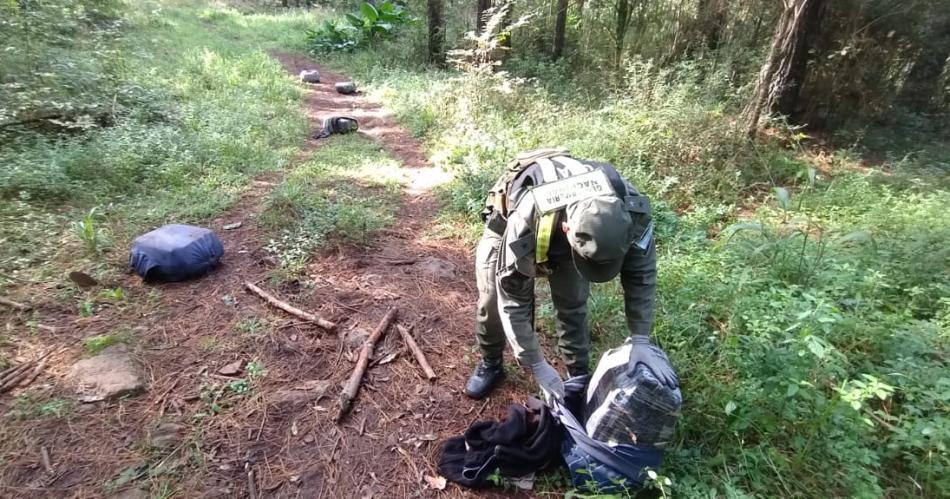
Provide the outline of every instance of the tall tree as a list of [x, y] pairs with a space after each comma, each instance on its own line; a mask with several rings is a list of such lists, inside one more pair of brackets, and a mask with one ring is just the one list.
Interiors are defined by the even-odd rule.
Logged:
[[556, 9], [555, 29], [552, 53], [552, 58], [556, 60], [560, 58], [564, 49], [566, 34], [566, 25], [568, 4], [568, 0], [557, 0]]
[[794, 113], [807, 66], [809, 45], [810, 40], [818, 29], [822, 10], [826, 0], [784, 0], [785, 9], [775, 29], [769, 53], [761, 70], [751, 102], [747, 111], [747, 133], [753, 136], [758, 130], [761, 117], [779, 114], [790, 115]]
[[950, 58], [950, 14], [942, 13], [931, 19], [929, 29], [925, 30], [923, 42], [901, 87], [899, 101], [909, 109], [923, 113], [932, 112], [944, 106], [947, 97], [942, 76], [947, 70]]
[[701, 38], [700, 42], [709, 50], [715, 50], [719, 48], [727, 19], [729, 4], [729, 0], [700, 0], [698, 10], [697, 16], [699, 24], [699, 34]]
[[485, 17], [486, 13], [492, 6], [491, 0], [476, 0], [476, 34], [482, 34], [486, 21]]
[[630, 4], [630, 0], [617, 0], [615, 7], [615, 13], [614, 40], [615, 44], [614, 51], [614, 65], [615, 69], [619, 69], [620, 67], [627, 34], [630, 23], [633, 10]]
[[445, 36], [445, 23], [444, 0], [427, 0], [428, 40], [428, 53], [430, 61], [442, 65], [445, 61], [445, 52], [444, 48]]

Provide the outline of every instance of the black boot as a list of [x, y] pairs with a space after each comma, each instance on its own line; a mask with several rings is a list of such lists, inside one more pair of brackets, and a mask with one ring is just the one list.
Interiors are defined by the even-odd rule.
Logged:
[[475, 370], [468, 380], [465, 386], [464, 391], [466, 395], [474, 399], [480, 399], [486, 396], [496, 384], [500, 382], [505, 376], [501, 359], [495, 360], [482, 359], [476, 366]]

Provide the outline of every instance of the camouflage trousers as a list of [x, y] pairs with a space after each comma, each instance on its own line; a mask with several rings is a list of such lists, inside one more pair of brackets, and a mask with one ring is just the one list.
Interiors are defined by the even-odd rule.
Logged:
[[[551, 295], [555, 310], [555, 328], [558, 340], [558, 350], [570, 370], [587, 370], [589, 363], [590, 337], [587, 315], [587, 303], [590, 287], [589, 282], [579, 275], [571, 261], [567, 260], [554, 265], [554, 270], [548, 277]], [[506, 341], [499, 310], [496, 283], [496, 267], [502, 236], [486, 228], [476, 250], [475, 258], [477, 287], [479, 293], [476, 317], [476, 336], [483, 357], [488, 360], [501, 359]], [[523, 352], [520, 357], [529, 357], [539, 354], [538, 352]], [[530, 340], [517, 342], [522, 345], [531, 344]]]

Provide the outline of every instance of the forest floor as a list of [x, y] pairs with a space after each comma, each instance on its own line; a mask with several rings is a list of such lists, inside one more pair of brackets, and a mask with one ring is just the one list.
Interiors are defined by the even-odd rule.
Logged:
[[[437, 462], [441, 441], [462, 432], [474, 419], [501, 416], [506, 406], [530, 395], [525, 380], [511, 379], [484, 402], [466, 399], [460, 390], [474, 363], [472, 329], [476, 292], [469, 247], [457, 239], [432, 235], [437, 201], [429, 189], [447, 176], [429, 164], [419, 143], [380, 106], [361, 94], [348, 96], [335, 93], [332, 84], [345, 78], [321, 68], [322, 82], [306, 89], [307, 113], [317, 132], [324, 117], [350, 115], [360, 120], [360, 134], [374, 141], [402, 164], [404, 188], [394, 222], [366, 247], [338, 247], [313, 258], [300, 278], [271, 287], [266, 279], [274, 264], [263, 249], [268, 240], [257, 219], [264, 199], [285, 174], [272, 173], [256, 179], [240, 200], [208, 225], [220, 235], [226, 251], [223, 265], [206, 277], [184, 283], [149, 285], [130, 274], [109, 285], [123, 288], [130, 298], [124, 307], [107, 307], [93, 317], [80, 318], [51, 299], [32, 303], [44, 326], [36, 332], [34, 345], [73, 345], [52, 354], [46, 370], [30, 387], [61, 403], [30, 406], [29, 399], [5, 397], [1, 409], [35, 415], [69, 409], [77, 413], [64, 425], [61, 419], [12, 418], [0, 431], [0, 480], [3, 497], [167, 497], [183, 493], [188, 497], [249, 497], [254, 486], [259, 497], [404, 497], [435, 492], [426, 477], [438, 477]], [[135, 332], [134, 358], [148, 376], [146, 392], [118, 401], [67, 406], [72, 396], [62, 382], [72, 364], [85, 355], [79, 340], [115, 330], [120, 324]], [[375, 364], [368, 369], [353, 411], [336, 424], [339, 389], [352, 372], [363, 331], [371, 331], [390, 308], [398, 309], [397, 323], [411, 328], [439, 378], [429, 382], [393, 327], [376, 347]], [[244, 290], [244, 281], [255, 282], [292, 304], [338, 323], [331, 333], [278, 311]], [[272, 53], [291, 74], [316, 66], [306, 57], [285, 53]], [[294, 163], [300, 164], [332, 138], [309, 140]], [[16, 357], [22, 361], [36, 356], [41, 349], [23, 346]], [[222, 367], [238, 361], [242, 371], [231, 375], [219, 374]], [[439, 496], [465, 496], [466, 492], [450, 484]], [[223, 230], [238, 221], [240, 228]]]

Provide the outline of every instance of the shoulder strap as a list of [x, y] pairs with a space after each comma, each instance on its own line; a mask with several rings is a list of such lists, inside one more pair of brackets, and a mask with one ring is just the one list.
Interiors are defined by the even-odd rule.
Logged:
[[[536, 233], [536, 263], [545, 263], [548, 259], [548, 253], [557, 218], [558, 211], [547, 213], [538, 217], [538, 223]], [[557, 172], [553, 163], [550, 158], [540, 158], [536, 160], [541, 170], [542, 178], [545, 183], [558, 180]]]

